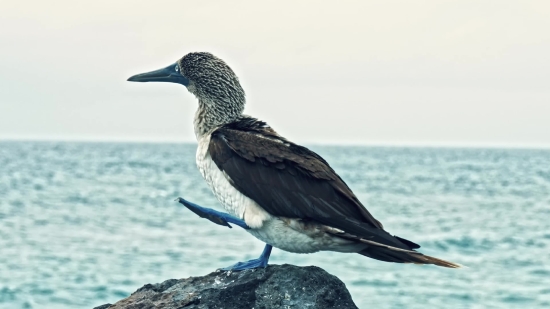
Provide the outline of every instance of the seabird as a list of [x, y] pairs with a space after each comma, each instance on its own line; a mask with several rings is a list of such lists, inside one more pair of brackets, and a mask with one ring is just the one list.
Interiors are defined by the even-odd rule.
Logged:
[[431, 264], [455, 269], [461, 265], [418, 253], [419, 244], [387, 233], [379, 221], [374, 218], [346, 184], [322, 157], [307, 148], [294, 143], [281, 136], [265, 122], [243, 114], [245, 106], [245, 93], [235, 73], [224, 61], [207, 52], [191, 52], [166, 68], [132, 76], [127, 81], [142, 82], [168, 82], [182, 84], [198, 99], [199, 106], [194, 117], [194, 130], [198, 143], [196, 162], [200, 172], [219, 201], [228, 213], [221, 212], [200, 206], [181, 198], [176, 200], [198, 215], [220, 225], [231, 227], [230, 223], [241, 227], [266, 244], [260, 258], [232, 265], [224, 270], [241, 270], [267, 266], [272, 247], [295, 253], [312, 253], [320, 251], [334, 251], [348, 253], [357, 253], [380, 261], [400, 263]]

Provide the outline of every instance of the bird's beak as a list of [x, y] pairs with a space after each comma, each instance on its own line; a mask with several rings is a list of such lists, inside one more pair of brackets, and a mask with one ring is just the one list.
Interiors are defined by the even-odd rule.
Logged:
[[181, 74], [178, 68], [178, 63], [173, 64], [165, 68], [145, 73], [135, 75], [129, 78], [128, 81], [139, 82], [167, 82], [178, 83], [188, 87], [189, 84], [189, 80], [183, 76]]

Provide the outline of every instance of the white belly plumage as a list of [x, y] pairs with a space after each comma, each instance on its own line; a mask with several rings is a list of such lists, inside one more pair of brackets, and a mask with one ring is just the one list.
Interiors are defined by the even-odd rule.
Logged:
[[323, 250], [346, 252], [358, 252], [366, 246], [330, 235], [322, 231], [322, 226], [313, 224], [303, 224], [300, 219], [282, 218], [274, 217], [261, 208], [257, 203], [240, 192], [232, 186], [228, 180], [229, 176], [218, 168], [211, 158], [207, 151], [211, 136], [207, 133], [199, 142], [196, 158], [196, 162], [200, 172], [219, 201], [229, 213], [243, 220], [252, 229], [246, 230], [251, 234], [262, 241], [275, 247], [287, 251], [297, 253], [311, 253]]

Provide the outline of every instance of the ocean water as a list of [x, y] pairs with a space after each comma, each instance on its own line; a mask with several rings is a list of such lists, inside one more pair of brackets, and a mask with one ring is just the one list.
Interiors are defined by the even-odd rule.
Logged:
[[[238, 261], [258, 257], [264, 245], [239, 228], [227, 229], [200, 218], [172, 200], [179, 196], [207, 207], [220, 207], [196, 170], [194, 160], [195, 144], [150, 144], [2, 142], [0, 146], [0, 308], [89, 308], [121, 299], [145, 284], [205, 274]], [[274, 249], [270, 262], [276, 264], [316, 265], [339, 277], [347, 286], [359, 308], [550, 308], [550, 150], [532, 150], [338, 147], [314, 146], [310, 147], [325, 157], [375, 216], [392, 233], [412, 240], [422, 245], [421, 252], [466, 265], [464, 269], [447, 269], [438, 267], [384, 263], [353, 254], [327, 252], [305, 255], [293, 254]]]

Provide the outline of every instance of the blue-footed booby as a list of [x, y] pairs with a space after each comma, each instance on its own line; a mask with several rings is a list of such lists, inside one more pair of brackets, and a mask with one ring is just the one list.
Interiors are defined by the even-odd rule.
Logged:
[[267, 266], [272, 247], [295, 253], [312, 253], [324, 250], [359, 254], [385, 262], [428, 264], [454, 268], [461, 265], [425, 255], [416, 251], [420, 246], [413, 242], [388, 233], [363, 205], [346, 184], [322, 157], [307, 148], [294, 143], [281, 136], [265, 122], [243, 114], [245, 106], [245, 93], [235, 73], [224, 61], [207, 52], [191, 52], [166, 68], [132, 76], [127, 80], [137, 82], [169, 82], [183, 84], [198, 100], [198, 107], [194, 119], [194, 130], [198, 143], [196, 164], [211, 190], [228, 213], [221, 212], [200, 206], [181, 198], [176, 199], [198, 215], [220, 225], [231, 227], [230, 223], [241, 227], [267, 245], [258, 259], [238, 263], [224, 269], [229, 270], [241, 270]]

